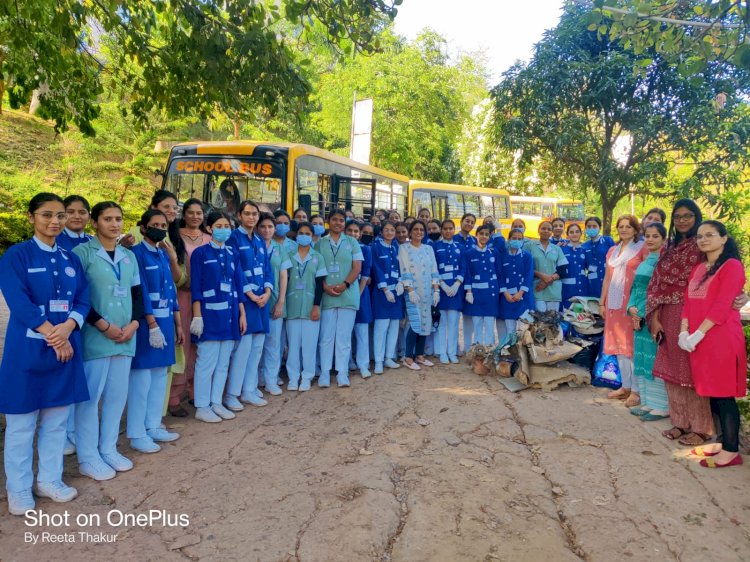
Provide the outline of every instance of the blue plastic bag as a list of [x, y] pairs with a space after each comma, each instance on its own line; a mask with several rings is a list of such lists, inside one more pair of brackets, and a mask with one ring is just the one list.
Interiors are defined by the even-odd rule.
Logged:
[[622, 381], [617, 359], [616, 355], [610, 355], [600, 352], [598, 357], [594, 366], [594, 370], [592, 374], [592, 386], [603, 387], [608, 387], [614, 389], [620, 389]]

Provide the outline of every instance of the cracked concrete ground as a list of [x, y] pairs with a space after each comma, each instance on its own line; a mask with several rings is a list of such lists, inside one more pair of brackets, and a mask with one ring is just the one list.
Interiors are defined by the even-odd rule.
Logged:
[[708, 471], [686, 456], [689, 451], [659, 436], [667, 422], [641, 423], [620, 404], [609, 403], [600, 389], [566, 387], [547, 394], [532, 390], [509, 394], [497, 380], [478, 377], [464, 364], [437, 367], [416, 373], [401, 369], [364, 381], [354, 375], [352, 389], [318, 389], [271, 398], [269, 406], [244, 410], [235, 421], [211, 424], [167, 418], [168, 423], [184, 436], [155, 455], [134, 454], [122, 440], [120, 450], [135, 460], [135, 469], [101, 484], [78, 475], [74, 458], [66, 458], [66, 480], [80, 490], [79, 499], [63, 505], [40, 499], [38, 507], [50, 513], [69, 511], [72, 523], [53, 532], [84, 530], [73, 521], [77, 513], [98, 513], [105, 522], [107, 512], [147, 513], [150, 508], [190, 516], [186, 527], [90, 527], [86, 530], [117, 534], [116, 543], [24, 544], [25, 527], [24, 519], [7, 515], [3, 497], [0, 519], [0, 560], [226, 560], [327, 562], [376, 561], [575, 561], [645, 560], [714, 561], [750, 560], [750, 467]]

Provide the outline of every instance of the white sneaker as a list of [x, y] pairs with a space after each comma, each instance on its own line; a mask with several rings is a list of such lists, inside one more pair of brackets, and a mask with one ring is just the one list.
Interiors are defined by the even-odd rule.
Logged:
[[233, 412], [226, 408], [221, 404], [212, 404], [211, 408], [213, 412], [224, 420], [228, 420], [235, 419], [236, 416]]
[[441, 364], [449, 364], [449, 357], [446, 355], [440, 355], [439, 360]]
[[76, 450], [76, 448], [75, 444], [70, 441], [70, 440], [66, 438], [66, 441], [63, 453], [64, 456], [67, 456], [75, 454]]
[[417, 361], [418, 363], [425, 366], [430, 367], [434, 366], [434, 363], [431, 361], [425, 358], [426, 359], [418, 360]]
[[295, 383], [289, 382], [289, 384], [287, 386], [287, 390], [290, 391], [298, 391], [299, 387], [299, 385]]
[[222, 421], [222, 418], [215, 414], [210, 407], [200, 407], [196, 409], [195, 418], [197, 420], [209, 423], [218, 423]]
[[116, 476], [116, 471], [108, 464], [102, 460], [98, 459], [92, 462], [83, 462], [79, 464], [79, 472], [83, 475], [98, 481], [104, 481], [112, 479]]
[[452, 364], [458, 364], [459, 362], [459, 360], [457, 356], [450, 356], [449, 359]]
[[101, 454], [101, 458], [111, 467], [118, 472], [125, 472], [133, 469], [133, 462], [116, 451], [113, 453]]
[[375, 363], [374, 372], [375, 374], [382, 375], [384, 371], [384, 366], [382, 362], [377, 362]]
[[413, 362], [409, 363], [405, 361], [403, 365], [412, 370], [421, 370], [421, 367], [418, 365], [416, 361], [411, 361]]
[[336, 378], [338, 387], [343, 388], [350, 387], [350, 383], [348, 375], [339, 374]]
[[268, 393], [274, 396], [278, 396], [283, 394], [283, 392], [281, 388], [277, 385], [269, 385], [267, 384], [265, 388]]
[[267, 401], [259, 397], [255, 394], [245, 395], [244, 394], [240, 397], [240, 401], [255, 406], [261, 407], [267, 405]]
[[232, 395], [226, 394], [224, 397], [224, 403], [225, 407], [234, 412], [244, 411], [244, 406], [237, 397]]
[[141, 452], [145, 454], [149, 454], [159, 452], [161, 448], [149, 435], [144, 437], [130, 439], [130, 447], [135, 450]]
[[76, 489], [67, 485], [60, 480], [53, 482], [36, 482], [33, 493], [39, 497], [45, 497], [51, 499], [56, 502], [63, 503], [71, 501], [77, 497], [78, 493]]
[[158, 442], [169, 442], [174, 441], [180, 438], [180, 434], [176, 432], [169, 432], [166, 428], [159, 428], [151, 429], [147, 430], [147, 434], [153, 441]]
[[35, 510], [35, 501], [33, 497], [31, 489], [27, 489], [20, 492], [7, 492], [9, 512], [13, 515], [23, 516], [29, 510]]
[[367, 379], [371, 377], [372, 375], [370, 371], [366, 369], [360, 371], [361, 376], [363, 379]]
[[384, 363], [385, 367], [387, 367], [391, 369], [397, 369], [401, 367], [401, 365], [391, 359], [387, 359]]
[[311, 388], [311, 381], [309, 380], [302, 380], [302, 381], [299, 386], [299, 391], [302, 392], [306, 392], [310, 390]]

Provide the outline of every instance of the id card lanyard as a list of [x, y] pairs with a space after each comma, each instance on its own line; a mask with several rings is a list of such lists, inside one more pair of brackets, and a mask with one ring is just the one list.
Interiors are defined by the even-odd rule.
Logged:
[[49, 305], [49, 312], [69, 312], [70, 308], [70, 304], [69, 300], [61, 298], [62, 286], [62, 275], [61, 266], [64, 262], [62, 251], [58, 246], [58, 260], [56, 260], [56, 274], [53, 275], [53, 284], [55, 292], [55, 298], [50, 300]]

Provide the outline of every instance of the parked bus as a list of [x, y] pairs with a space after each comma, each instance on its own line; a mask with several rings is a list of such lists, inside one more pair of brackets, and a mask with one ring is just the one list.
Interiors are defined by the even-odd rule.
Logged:
[[326, 216], [334, 208], [348, 209], [358, 216], [369, 218], [376, 209], [396, 209], [403, 215], [406, 210], [408, 191], [408, 177], [366, 165], [318, 148], [302, 144], [255, 141], [232, 141], [210, 142], [197, 141], [178, 144], [171, 149], [163, 181], [163, 188], [175, 194], [180, 202], [192, 197], [198, 197], [213, 209], [226, 211], [235, 214], [241, 200], [250, 199], [258, 203], [263, 210], [272, 211], [281, 208], [290, 213], [301, 206], [309, 215], [319, 214]]
[[442, 221], [448, 217], [454, 221], [458, 228], [462, 214], [471, 213], [477, 217], [476, 227], [481, 225], [485, 217], [492, 216], [501, 229], [508, 230], [512, 222], [511, 213], [511, 205], [509, 195], [505, 190], [410, 180], [409, 185], [409, 214], [416, 217], [420, 209], [425, 208], [429, 209], [432, 217]]
[[526, 236], [536, 239], [539, 224], [544, 221], [550, 221], [554, 218], [563, 218], [567, 224], [572, 222], [577, 224], [584, 230], [585, 213], [582, 201], [570, 199], [536, 197], [510, 196], [513, 218], [522, 219], [526, 224]]

